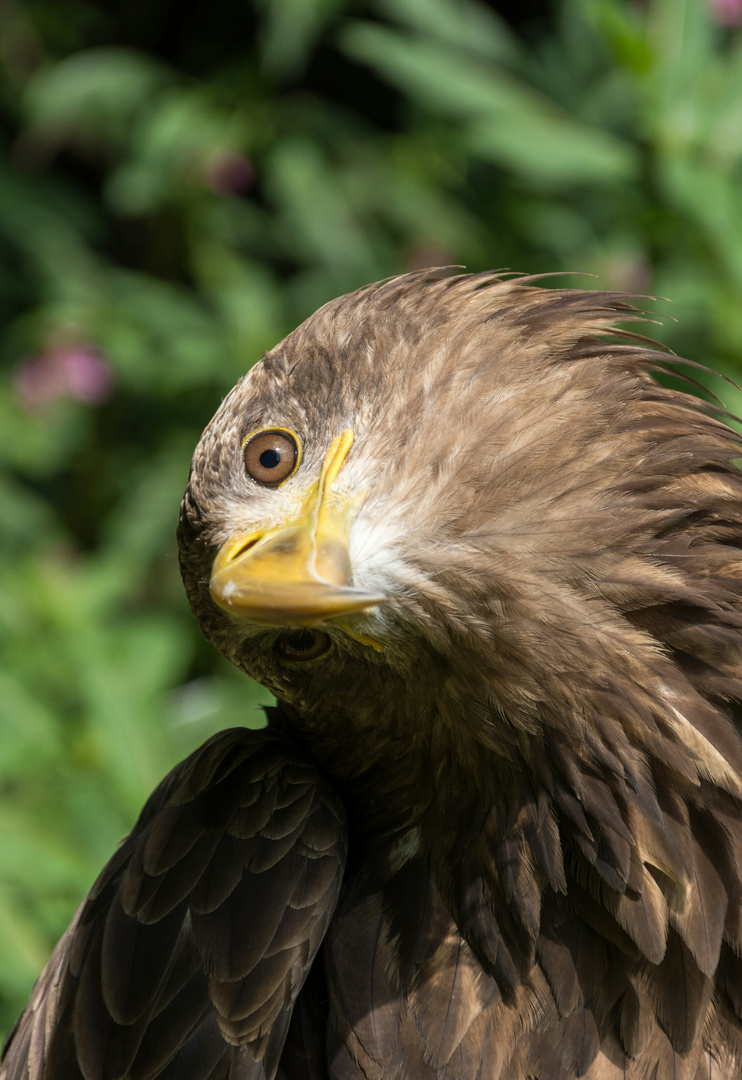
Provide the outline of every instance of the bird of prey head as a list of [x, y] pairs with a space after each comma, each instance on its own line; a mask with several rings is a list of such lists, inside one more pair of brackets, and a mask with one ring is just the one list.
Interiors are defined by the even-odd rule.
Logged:
[[695, 397], [659, 386], [648, 373], [664, 359], [625, 333], [607, 340], [613, 320], [632, 317], [626, 301], [610, 294], [542, 289], [484, 274], [437, 279], [415, 274], [329, 302], [270, 353], [227, 396], [196, 450], [181, 521], [182, 567], [190, 600], [206, 634], [229, 659], [271, 688], [355, 786], [359, 774], [410, 771], [414, 807], [398, 790], [387, 793], [417, 818], [438, 797], [441, 768], [458, 801], [465, 788], [488, 799], [513, 772], [538, 773], [546, 746], [557, 746], [596, 771], [642, 769], [654, 759], [694, 786], [705, 778], [734, 795], [742, 794], [742, 755], [724, 706], [740, 689], [740, 476], [732, 460], [740, 454], [737, 437]]
[[[695, 1075], [727, 1077], [740, 1045], [742, 920], [742, 748], [730, 715], [742, 691], [742, 483], [739, 438], [703, 401], [656, 381], [666, 357], [639, 336], [613, 327], [638, 315], [619, 294], [537, 288], [527, 279], [417, 273], [365, 288], [325, 305], [268, 354], [228, 395], [198, 444], [181, 514], [181, 565], [191, 605], [206, 635], [229, 659], [277, 694], [284, 726], [316, 758], [342, 794], [361, 853], [388, 846], [380, 932], [389, 945], [386, 968], [404, 968], [404, 918], [395, 916], [395, 896], [406, 895], [408, 923], [421, 921], [400, 876], [424, 865], [480, 976], [494, 980], [490, 1004], [480, 996], [438, 1057], [449, 1067], [484, 1014], [519, 1002], [519, 1023], [570, 1045], [555, 1064], [535, 1035], [528, 1045], [499, 1017], [500, 1058], [507, 1076], [654, 1076], [667, 1060]], [[394, 1063], [346, 1017], [348, 1053], [368, 1071], [375, 1060], [392, 1076]], [[388, 973], [389, 996], [413, 996], [422, 976]], [[359, 932], [336, 930], [335, 963]], [[333, 975], [338, 1011], [353, 993]], [[463, 1069], [435, 1075], [485, 1076]]]

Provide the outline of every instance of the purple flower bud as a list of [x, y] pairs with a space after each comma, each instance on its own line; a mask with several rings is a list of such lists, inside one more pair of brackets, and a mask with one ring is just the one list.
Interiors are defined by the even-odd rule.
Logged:
[[205, 178], [207, 187], [217, 195], [226, 196], [243, 194], [251, 188], [255, 178], [255, 170], [249, 159], [237, 152], [225, 152], [212, 158], [207, 162], [205, 170]]

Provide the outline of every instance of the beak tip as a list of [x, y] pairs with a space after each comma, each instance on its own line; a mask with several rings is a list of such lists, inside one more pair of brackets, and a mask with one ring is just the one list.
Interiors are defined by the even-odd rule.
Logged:
[[239, 619], [257, 624], [281, 627], [317, 625], [342, 616], [364, 612], [384, 602], [386, 597], [381, 594], [318, 580], [306, 581], [241, 582], [230, 575], [218, 572], [212, 576], [209, 589], [212, 600], [220, 609]]

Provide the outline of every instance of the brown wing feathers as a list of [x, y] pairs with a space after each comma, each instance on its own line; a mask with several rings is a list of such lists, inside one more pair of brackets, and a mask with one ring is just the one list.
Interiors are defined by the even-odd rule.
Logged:
[[[499, 843], [489, 865], [477, 867], [473, 857], [461, 863], [453, 877], [458, 894], [445, 905], [423, 858], [415, 857], [393, 874], [380, 894], [351, 882], [330, 929], [326, 944], [331, 1012], [329, 1039], [333, 1080], [362, 1080], [367, 1077], [461, 1080], [477, 1077], [612, 1080], [641, 1080], [652, 1077], [733, 1080], [740, 1070], [739, 1016], [742, 1012], [741, 965], [735, 949], [723, 939], [729, 891], [739, 886], [724, 883], [715, 868], [729, 856], [713, 849], [724, 841], [719, 828], [714, 835], [696, 810], [673, 824], [689, 875], [681, 903], [675, 881], [632, 860], [621, 890], [607, 884], [598, 866], [567, 840], [557, 892], [540, 872], [529, 843], [542, 829], [537, 800], [529, 799], [519, 815], [518, 849], [526, 874], [515, 871], [513, 855]], [[523, 889], [536, 891], [525, 906], [541, 911], [536, 926], [521, 915], [522, 893], [503, 884], [509, 876], [524, 877]], [[600, 851], [601, 819], [597, 805], [585, 820]], [[716, 1032], [717, 1047], [713, 1056], [704, 1046], [702, 1032]], [[555, 817], [567, 835], [574, 824], [557, 813]]]
[[268, 1080], [275, 1075], [292, 1008], [322, 939], [337, 900], [345, 862], [345, 815], [333, 793], [299, 751], [279, 736], [237, 729], [219, 734], [174, 770], [150, 799], [135, 828], [99, 878], [37, 984], [29, 1006], [7, 1046], [2, 1073], [4, 1080], [147, 1079], [200, 1080], [225, 1075]]

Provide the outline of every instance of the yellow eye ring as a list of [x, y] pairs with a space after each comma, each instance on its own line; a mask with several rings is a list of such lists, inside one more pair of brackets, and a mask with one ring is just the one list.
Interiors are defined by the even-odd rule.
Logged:
[[250, 477], [262, 486], [277, 487], [295, 474], [301, 462], [301, 440], [292, 430], [280, 427], [267, 427], [248, 433], [240, 444], [246, 471]]

